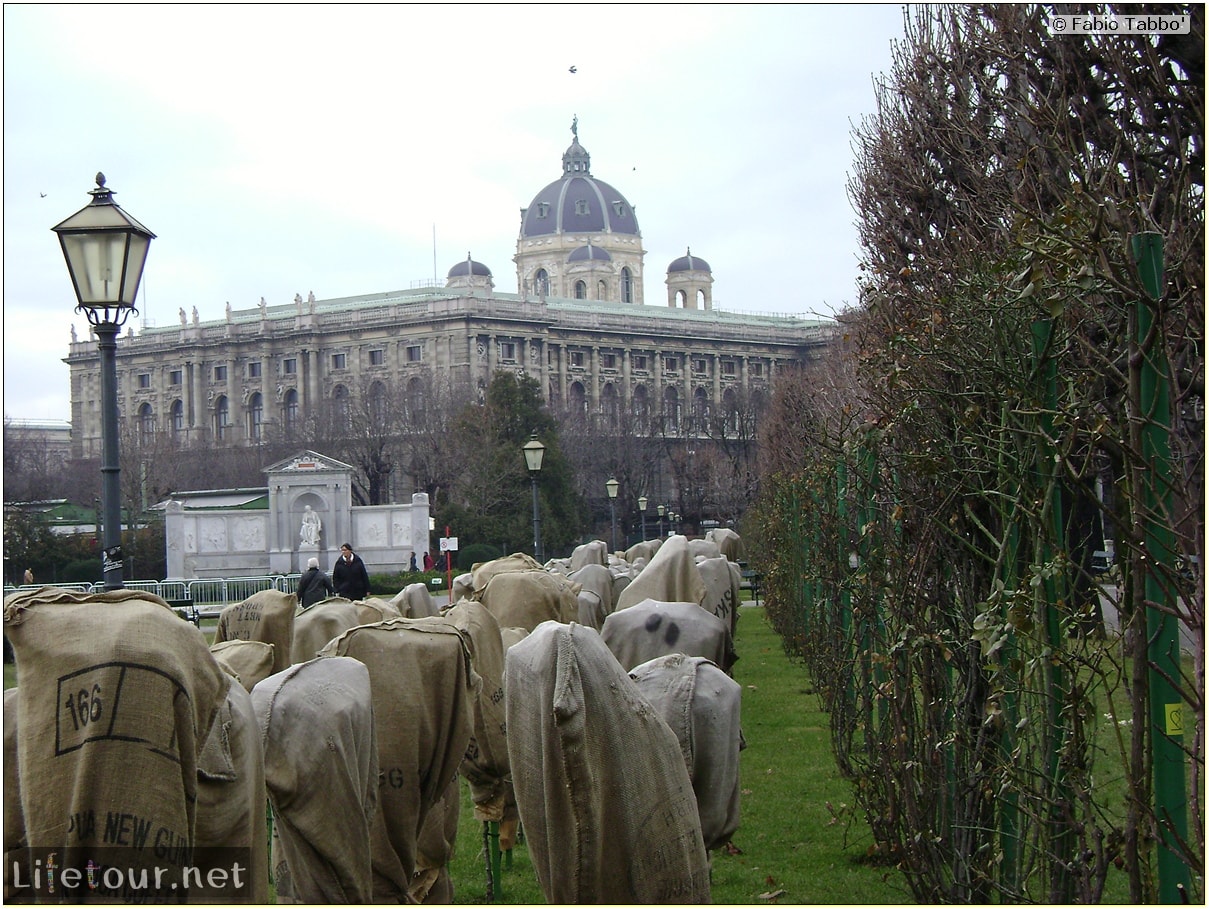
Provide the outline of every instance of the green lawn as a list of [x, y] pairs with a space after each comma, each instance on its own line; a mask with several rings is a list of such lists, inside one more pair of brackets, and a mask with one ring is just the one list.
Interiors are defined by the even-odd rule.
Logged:
[[[861, 823], [851, 823], [849, 788], [837, 775], [831, 753], [827, 724], [801, 668], [791, 664], [765, 619], [763, 607], [744, 607], [741, 613], [735, 645], [740, 657], [733, 674], [743, 688], [742, 726], [747, 745], [741, 756], [742, 821], [733, 839], [738, 854], [714, 853], [712, 869], [712, 901], [720, 904], [875, 903], [910, 903], [910, 896], [896, 870], [865, 861], [865, 854], [873, 839]], [[468, 795], [464, 795], [457, 850], [451, 870], [457, 903], [485, 903], [486, 875], [482, 849], [482, 824], [473, 821]], [[497, 901], [511, 904], [544, 903], [523, 844], [516, 849], [511, 868], [504, 869]]]

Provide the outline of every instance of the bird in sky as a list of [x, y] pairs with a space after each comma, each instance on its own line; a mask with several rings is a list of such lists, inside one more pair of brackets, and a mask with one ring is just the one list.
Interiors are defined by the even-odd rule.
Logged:
[[47, 195], [46, 193], [42, 192], [40, 192], [40, 196], [41, 198], [45, 198]]
[[577, 72], [577, 67], [573, 65], [569, 67], [569, 73], [574, 74]]

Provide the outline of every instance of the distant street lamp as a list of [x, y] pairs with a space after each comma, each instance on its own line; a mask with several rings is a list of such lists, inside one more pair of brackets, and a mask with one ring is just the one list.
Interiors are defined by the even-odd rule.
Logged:
[[606, 488], [610, 502], [611, 518], [611, 551], [617, 552], [616, 533], [616, 522], [615, 503], [619, 487], [619, 483], [613, 476], [606, 483]]
[[640, 512], [642, 542], [645, 542], [645, 514], [648, 504], [648, 500], [646, 496], [641, 496], [638, 500], [638, 505]]
[[533, 517], [534, 549], [535, 558], [539, 563], [544, 561], [542, 555], [538, 498], [537, 478], [542, 466], [545, 451], [545, 447], [537, 438], [534, 433], [522, 449], [527, 468], [531, 476]]
[[101, 172], [96, 175], [97, 188], [89, 191], [92, 202], [51, 229], [58, 235], [78, 301], [76, 310], [85, 314], [98, 340], [101, 383], [103, 543], [102, 562], [105, 590], [123, 589], [123, 557], [121, 545], [121, 522], [116, 355], [116, 337], [129, 314], [138, 312], [134, 305], [151, 240], [156, 236], [120, 208], [112, 199], [112, 191], [105, 187], [105, 176]]
[[662, 504], [657, 506], [657, 511], [659, 519], [658, 524], [658, 538], [663, 538], [663, 520], [666, 510], [666, 506]]

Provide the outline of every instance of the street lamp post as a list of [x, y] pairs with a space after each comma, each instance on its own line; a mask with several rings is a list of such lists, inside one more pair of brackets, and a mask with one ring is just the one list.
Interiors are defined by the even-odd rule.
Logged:
[[658, 536], [661, 540], [663, 536], [663, 520], [666, 510], [666, 506], [662, 504], [657, 506], [658, 519]]
[[605, 484], [610, 503], [611, 519], [611, 551], [617, 552], [616, 535], [616, 521], [615, 504], [618, 493], [619, 483], [613, 476]]
[[641, 496], [638, 500], [638, 505], [640, 512], [642, 542], [645, 542], [645, 514], [648, 504], [648, 500], [646, 496]]
[[150, 242], [156, 236], [120, 208], [112, 199], [112, 191], [105, 187], [105, 176], [101, 172], [96, 175], [97, 188], [89, 191], [93, 201], [52, 229], [58, 235], [78, 301], [76, 310], [85, 314], [98, 340], [101, 379], [103, 535], [102, 561], [105, 590], [122, 589], [123, 559], [121, 544], [121, 521], [116, 358], [116, 337], [129, 314], [138, 312], [134, 305]]
[[527, 468], [530, 474], [532, 490], [533, 524], [535, 559], [539, 562], [543, 562], [541, 542], [537, 481], [538, 474], [541, 469], [545, 451], [545, 447], [537, 438], [534, 433], [522, 449]]

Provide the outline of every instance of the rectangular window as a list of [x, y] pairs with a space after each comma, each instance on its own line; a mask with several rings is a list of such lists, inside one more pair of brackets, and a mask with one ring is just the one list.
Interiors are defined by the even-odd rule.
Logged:
[[297, 374], [297, 358], [287, 358], [283, 360], [282, 369], [284, 375], [293, 375]]
[[648, 369], [647, 362], [647, 357], [644, 355], [634, 355], [632, 358], [632, 368], [636, 370], [642, 370], [644, 371]]
[[694, 358], [693, 363], [693, 371], [697, 373], [703, 373], [707, 372], [707, 361], [703, 358]]
[[616, 369], [616, 355], [611, 353], [601, 354], [601, 362], [602, 368], [609, 369]]
[[763, 364], [759, 362], [753, 362], [749, 364], [749, 374], [755, 377], [761, 377], [763, 374]]
[[723, 376], [728, 377], [734, 377], [736, 374], [736, 365], [734, 361], [723, 361], [721, 365], [721, 371]]
[[412, 363], [417, 363], [422, 361], [422, 348], [418, 345], [406, 347], [406, 354], [407, 362]]
[[499, 342], [500, 357], [502, 361], [515, 362], [516, 358], [516, 345], [512, 342]]
[[331, 360], [333, 370], [342, 370], [346, 368], [346, 354], [342, 353], [332, 354]]
[[247, 369], [249, 378], [257, 378], [261, 377], [261, 363], [258, 361], [248, 363]]
[[216, 382], [225, 382], [227, 379], [227, 365], [217, 365], [213, 367], [213, 380]]
[[171, 370], [169, 373], [169, 385], [174, 386], [178, 386], [182, 384], [183, 375], [182, 370]]
[[677, 357], [664, 357], [663, 362], [663, 370], [666, 372], [676, 372], [679, 368], [679, 361]]
[[369, 362], [371, 366], [380, 366], [384, 364], [384, 350], [369, 350]]
[[139, 389], [148, 389], [151, 385], [151, 377], [149, 373], [137, 373], [136, 384]]
[[573, 351], [571, 354], [571, 367], [584, 368], [584, 353], [581, 351]]

